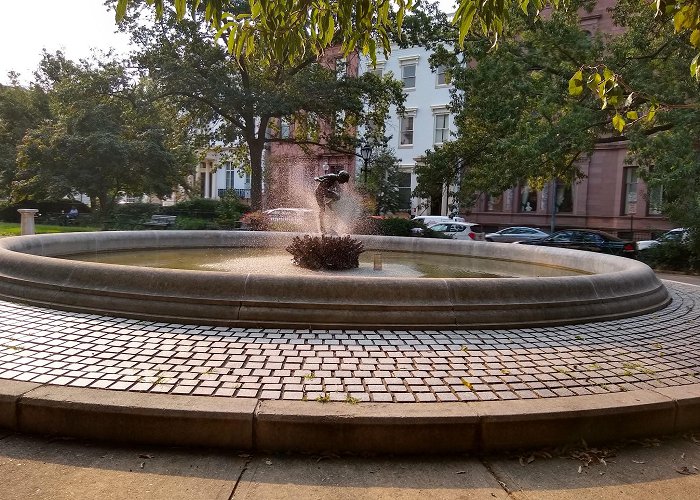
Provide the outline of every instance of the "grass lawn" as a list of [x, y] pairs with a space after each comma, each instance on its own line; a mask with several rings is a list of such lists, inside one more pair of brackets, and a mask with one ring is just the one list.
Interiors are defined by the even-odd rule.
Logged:
[[[72, 232], [98, 231], [101, 229], [94, 227], [63, 226], [49, 225], [43, 225], [37, 224], [35, 226], [37, 234]], [[19, 223], [14, 223], [0, 222], [0, 236], [17, 236], [21, 234]]]

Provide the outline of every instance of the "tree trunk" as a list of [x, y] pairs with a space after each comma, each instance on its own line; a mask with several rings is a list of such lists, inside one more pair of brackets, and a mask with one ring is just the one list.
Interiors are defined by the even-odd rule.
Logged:
[[255, 140], [248, 143], [249, 148], [251, 171], [251, 209], [254, 211], [262, 209], [262, 189], [263, 171], [262, 160], [264, 145], [264, 141]]
[[115, 198], [106, 193], [98, 195], [97, 198], [100, 214], [100, 218], [104, 221], [108, 219], [114, 209], [115, 202]]

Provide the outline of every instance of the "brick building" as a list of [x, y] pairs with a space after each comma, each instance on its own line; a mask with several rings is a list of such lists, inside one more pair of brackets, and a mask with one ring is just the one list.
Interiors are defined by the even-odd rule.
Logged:
[[[553, 221], [556, 228], [582, 228], [601, 229], [626, 238], [647, 239], [671, 228], [671, 223], [660, 213], [661, 189], [650, 191], [641, 179], [635, 166], [626, 164], [627, 142], [619, 141], [598, 145], [590, 156], [578, 164], [585, 177], [581, 181], [565, 186], [557, 185], [555, 200], [549, 195], [555, 190], [553, 182], [538, 191], [527, 186], [515, 186], [495, 198], [482, 194], [473, 207], [460, 207], [459, 211], [469, 220], [492, 230], [514, 225], [524, 225], [550, 229]], [[403, 210], [410, 215], [449, 215], [454, 209], [446, 188], [440, 200], [422, 200], [409, 196], [416, 185], [415, 167], [426, 150], [441, 144], [455, 131], [454, 116], [449, 111], [451, 85], [440, 79], [440, 70], [431, 70], [428, 60], [430, 53], [419, 47], [400, 48], [394, 47], [388, 59], [379, 61], [378, 68], [373, 69], [367, 60], [361, 61], [360, 71], [391, 71], [396, 79], [403, 79], [407, 94], [406, 114], [400, 117], [394, 112], [387, 122], [387, 132], [393, 135], [392, 147], [396, 150], [403, 176], [399, 190], [405, 194]], [[600, 0], [590, 12], [580, 11], [580, 23], [583, 29], [590, 32], [620, 33], [622, 29], [614, 24], [608, 9], [615, 4], [615, 0]], [[555, 202], [558, 208], [553, 218], [552, 212]]]
[[[515, 225], [524, 225], [551, 228], [553, 218], [556, 229], [569, 228], [583, 228], [600, 229], [623, 237], [637, 240], [646, 239], [672, 228], [672, 224], [660, 213], [662, 189], [650, 189], [639, 176], [638, 168], [626, 162], [627, 142], [621, 141], [598, 144], [591, 155], [578, 164], [585, 177], [580, 181], [567, 186], [556, 185], [556, 200], [549, 195], [555, 190], [554, 182], [549, 184], [539, 191], [523, 186], [517, 186], [496, 197], [482, 195], [468, 212], [468, 219], [493, 229]], [[580, 26], [591, 33], [600, 32], [615, 34], [622, 32], [621, 28], [615, 25], [608, 9], [615, 5], [615, 0], [599, 0], [591, 12], [580, 11]], [[558, 208], [552, 216], [555, 203]]]
[[[321, 146], [311, 146], [305, 149], [295, 144], [279, 142], [270, 142], [265, 157], [265, 194], [264, 198], [265, 208], [286, 207], [314, 207], [313, 194], [316, 187], [315, 177], [327, 173], [333, 173], [343, 170], [349, 171], [353, 183], [356, 176], [356, 156], [352, 154], [342, 154]], [[344, 73], [350, 76], [358, 76], [358, 58], [355, 53], [343, 58], [338, 47], [326, 50], [321, 63], [327, 67], [333, 69], [340, 74]], [[281, 139], [294, 138], [295, 124], [280, 116], [270, 133], [277, 134]], [[325, 126], [322, 122], [321, 129]]]

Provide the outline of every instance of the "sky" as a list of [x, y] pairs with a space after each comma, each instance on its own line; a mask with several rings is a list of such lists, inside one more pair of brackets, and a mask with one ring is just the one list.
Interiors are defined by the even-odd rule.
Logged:
[[89, 56], [91, 47], [106, 51], [113, 48], [120, 53], [128, 53], [128, 36], [117, 33], [113, 10], [109, 10], [103, 4], [103, 0], [4, 0], [0, 0], [0, 83], [8, 84], [7, 72], [13, 70], [21, 74], [21, 83], [26, 83], [32, 79], [32, 73], [38, 67], [43, 47], [52, 53], [60, 49], [71, 59], [75, 60]]
[[[0, 0], [0, 85], [9, 83], [8, 72], [12, 70], [20, 73], [20, 82], [25, 84], [32, 80], [34, 71], [40, 62], [42, 49], [46, 48], [51, 53], [61, 49], [69, 59], [77, 60], [89, 56], [93, 48], [106, 51], [112, 48], [123, 54], [128, 52], [129, 44], [127, 35], [116, 33], [114, 11], [103, 5], [104, 0], [6, 0]], [[451, 11], [452, 0], [439, 0], [444, 10]]]

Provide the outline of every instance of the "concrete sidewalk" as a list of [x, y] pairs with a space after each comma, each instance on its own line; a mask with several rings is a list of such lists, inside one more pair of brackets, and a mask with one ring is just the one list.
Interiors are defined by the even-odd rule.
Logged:
[[700, 286], [700, 275], [690, 275], [681, 273], [661, 272], [656, 272], [656, 274], [659, 279], [682, 283]]
[[561, 452], [550, 458], [542, 450], [504, 457], [384, 458], [336, 457], [211, 452], [207, 451], [151, 447], [119, 447], [77, 441], [51, 440], [23, 435], [1, 435], [0, 443], [0, 500], [53, 499], [147, 499], [152, 500], [235, 499], [258, 500], [293, 499], [380, 499], [530, 499], [534, 500], [587, 499], [696, 499], [700, 490], [700, 447], [693, 436], [679, 437], [628, 444], [621, 448], [580, 449]]

